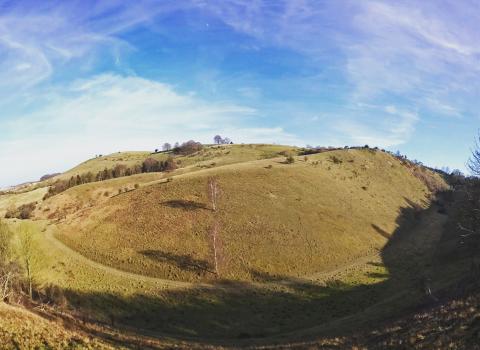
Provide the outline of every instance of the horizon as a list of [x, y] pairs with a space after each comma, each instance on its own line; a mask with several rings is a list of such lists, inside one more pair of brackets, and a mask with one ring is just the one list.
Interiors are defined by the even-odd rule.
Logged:
[[6, 165], [0, 177], [0, 188], [39, 179], [44, 174], [64, 171], [98, 154], [158, 148], [165, 142], [175, 143], [190, 140], [211, 143], [215, 134], [229, 137], [236, 143], [273, 143], [300, 146], [377, 146], [393, 152], [398, 151], [431, 167], [447, 167], [463, 171], [478, 131], [479, 50], [476, 44], [479, 31], [480, 10], [473, 1], [429, 1], [420, 3], [412, 1], [367, 1], [363, 2], [291, 1], [242, 3], [237, 1], [179, 1], [174, 3], [98, 1], [41, 3], [32, 1], [0, 1], [0, 126], [0, 161]]

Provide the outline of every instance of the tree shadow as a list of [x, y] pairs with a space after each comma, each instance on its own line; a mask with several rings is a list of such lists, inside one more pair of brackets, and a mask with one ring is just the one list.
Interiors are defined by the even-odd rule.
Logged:
[[177, 208], [182, 209], [188, 211], [203, 209], [205, 209], [209, 210], [209, 208], [203, 203], [198, 202], [189, 200], [170, 200], [168, 201], [162, 202], [161, 204], [168, 206], [172, 208]]
[[164, 252], [159, 250], [145, 250], [138, 252], [141, 254], [149, 258], [158, 262], [162, 262], [174, 265], [183, 270], [208, 272], [214, 274], [211, 264], [208, 261], [200, 259], [196, 259], [189, 255], [185, 254], [176, 254], [168, 252]]
[[372, 228], [373, 228], [382, 236], [387, 239], [389, 239], [391, 238], [391, 234], [390, 234], [378, 226], [374, 224], [371, 224]]

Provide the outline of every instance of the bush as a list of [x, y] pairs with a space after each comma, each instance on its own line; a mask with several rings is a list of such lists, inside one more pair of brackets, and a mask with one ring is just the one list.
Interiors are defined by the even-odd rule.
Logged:
[[291, 155], [287, 156], [285, 161], [287, 164], [291, 164], [295, 162], [295, 158]]
[[9, 207], [5, 215], [5, 218], [15, 218], [24, 220], [26, 219], [30, 219], [35, 208], [37, 203], [35, 202], [34, 202], [22, 205], [17, 208], [13, 206]]
[[168, 157], [166, 161], [164, 163], [163, 161], [162, 167], [164, 171], [172, 171], [176, 169], [177, 169], [177, 164], [173, 157]]
[[336, 156], [335, 155], [331, 155], [333, 156], [330, 156], [330, 160], [335, 164], [341, 164], [342, 162], [342, 160]]
[[199, 142], [196, 142], [192, 140], [188, 140], [190, 141], [185, 142], [178, 146], [173, 149], [174, 154], [189, 155], [195, 153], [203, 149], [203, 145]]

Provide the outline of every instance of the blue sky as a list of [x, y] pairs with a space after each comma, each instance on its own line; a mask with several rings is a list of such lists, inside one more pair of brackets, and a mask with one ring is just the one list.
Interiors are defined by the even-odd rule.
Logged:
[[361, 1], [279, 0], [73, 1], [0, 1], [0, 163], [4, 164], [0, 177], [0, 187], [34, 179], [46, 173], [65, 170], [94, 155], [126, 150], [151, 150], [165, 143], [193, 139], [208, 143], [217, 132], [237, 142], [253, 142], [334, 146], [369, 144], [404, 153], [429, 165], [463, 169], [479, 125], [480, 45], [480, 7], [473, 1]]

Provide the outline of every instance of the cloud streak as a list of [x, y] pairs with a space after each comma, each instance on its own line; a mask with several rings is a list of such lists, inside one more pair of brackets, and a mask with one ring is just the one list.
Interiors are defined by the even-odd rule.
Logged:
[[109, 74], [75, 82], [69, 86], [49, 91], [48, 96], [34, 111], [1, 124], [2, 130], [9, 136], [0, 141], [0, 163], [5, 164], [15, 164], [15, 167], [6, 167], [2, 172], [3, 185], [36, 178], [54, 170], [63, 170], [89, 158], [96, 154], [107, 154], [122, 150], [147, 150], [160, 146], [162, 142], [186, 141], [191, 138], [208, 143], [217, 132], [223, 132], [237, 142], [282, 142], [289, 143], [297, 141], [294, 136], [287, 133], [280, 127], [265, 128], [253, 126], [252, 119], [256, 113], [254, 109], [229, 103], [206, 102], [192, 95], [181, 95], [168, 85], [137, 77], [127, 77]]

